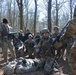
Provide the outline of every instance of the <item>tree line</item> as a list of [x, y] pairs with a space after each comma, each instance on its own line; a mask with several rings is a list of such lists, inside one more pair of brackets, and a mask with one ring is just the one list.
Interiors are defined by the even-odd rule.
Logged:
[[[52, 27], [55, 25], [58, 26], [63, 27], [64, 24], [70, 19], [72, 19], [73, 13], [73, 11], [74, 5], [72, 4], [73, 0], [59, 0], [61, 1], [57, 0], [6, 0], [8, 1], [4, 0], [0, 0], [0, 15], [1, 13], [0, 17], [0, 21], [1, 21], [3, 17], [7, 17], [9, 21], [9, 24], [14, 28], [17, 30], [21, 29], [25, 31], [26, 31], [27, 27], [28, 28], [35, 34], [36, 34], [36, 31], [39, 30], [44, 27], [49, 27], [47, 28], [51, 31], [50, 32], [52, 31]], [[43, 16], [39, 14], [42, 13], [44, 13], [42, 14], [46, 16], [40, 21], [39, 19]], [[68, 9], [68, 10], [65, 8], [67, 5]], [[46, 13], [44, 12], [42, 11], [46, 11]], [[41, 10], [38, 9], [40, 8]]]

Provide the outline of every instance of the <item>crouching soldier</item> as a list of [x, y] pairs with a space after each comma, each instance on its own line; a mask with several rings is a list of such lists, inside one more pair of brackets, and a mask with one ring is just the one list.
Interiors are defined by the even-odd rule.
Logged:
[[51, 56], [52, 53], [53, 55], [53, 52], [51, 50], [52, 38], [50, 37], [50, 33], [48, 29], [44, 28], [41, 32], [42, 37], [40, 43], [39, 42], [40, 53], [40, 57]]
[[36, 51], [34, 50], [35, 42], [33, 39], [33, 36], [30, 34], [29, 33], [28, 40], [25, 41], [25, 45], [27, 52], [29, 56], [29, 58], [33, 57], [32, 53], [33, 55], [33, 52], [35, 57]]
[[16, 34], [15, 33], [15, 37], [13, 41], [13, 44], [15, 48], [16, 58], [23, 57], [24, 55], [24, 45], [22, 41], [18, 39], [18, 36], [20, 35]]

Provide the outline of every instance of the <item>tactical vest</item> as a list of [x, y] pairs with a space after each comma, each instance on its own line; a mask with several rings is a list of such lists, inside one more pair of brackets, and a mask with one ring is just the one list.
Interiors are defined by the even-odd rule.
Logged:
[[4, 26], [4, 25], [1, 24], [0, 28], [1, 30], [1, 34], [2, 38], [8, 38], [9, 30], [9, 28]]
[[40, 45], [41, 49], [45, 51], [50, 49], [52, 42], [52, 38], [49, 37], [48, 39], [42, 39], [40, 43]]

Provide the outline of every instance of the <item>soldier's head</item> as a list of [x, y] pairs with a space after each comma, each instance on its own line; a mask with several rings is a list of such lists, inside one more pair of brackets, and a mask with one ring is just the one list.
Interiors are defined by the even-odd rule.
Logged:
[[49, 29], [45, 28], [43, 30], [42, 28], [41, 34], [44, 38], [48, 38], [50, 34]]
[[23, 33], [23, 30], [20, 30], [20, 33]]
[[41, 32], [37, 31], [36, 35], [40, 35], [40, 33]]
[[75, 17], [76, 19], [76, 7], [75, 5], [74, 13], [73, 17]]
[[3, 25], [7, 26], [8, 22], [8, 21], [5, 17], [3, 20]]
[[29, 34], [28, 37], [29, 40], [33, 39], [33, 35], [31, 34]]
[[54, 26], [53, 30], [54, 30], [55, 33], [59, 33], [59, 27], [58, 26]]

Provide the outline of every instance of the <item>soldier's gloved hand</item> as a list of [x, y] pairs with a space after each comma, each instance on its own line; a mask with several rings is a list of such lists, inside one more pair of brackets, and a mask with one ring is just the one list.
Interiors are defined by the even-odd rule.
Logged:
[[45, 55], [48, 55], [49, 54], [49, 50], [46, 50]]
[[55, 50], [56, 49], [59, 49], [62, 45], [62, 43], [60, 42], [56, 42], [54, 45]]

